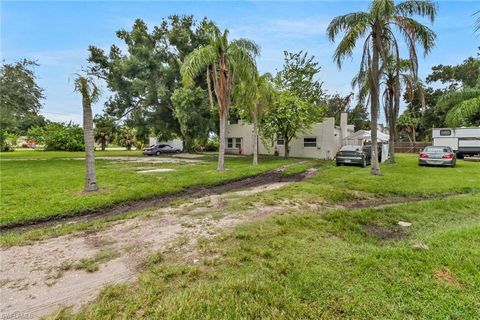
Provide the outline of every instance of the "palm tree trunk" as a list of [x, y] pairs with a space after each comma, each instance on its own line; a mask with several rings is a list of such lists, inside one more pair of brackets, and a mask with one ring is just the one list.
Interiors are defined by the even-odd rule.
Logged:
[[224, 165], [225, 149], [225, 136], [227, 117], [227, 112], [224, 110], [220, 109], [220, 115], [219, 146], [219, 155], [218, 160], [217, 171], [224, 171], [225, 169]]
[[94, 191], [98, 190], [98, 186], [96, 180], [95, 164], [94, 153], [94, 145], [93, 122], [90, 98], [84, 95], [83, 98], [83, 126], [84, 130], [85, 150], [85, 192]]
[[258, 164], [258, 132], [257, 115], [255, 111], [253, 119], [253, 166], [257, 166]]
[[392, 163], [396, 163], [395, 150], [395, 139], [396, 117], [394, 107], [394, 103], [392, 99], [390, 99], [389, 104], [388, 113], [389, 111], [389, 117], [388, 115], [389, 121], [389, 163], [394, 164]]
[[371, 175], [380, 175], [381, 173], [379, 165], [378, 152], [377, 132], [378, 128], [377, 128], [379, 100], [379, 80], [380, 76], [379, 69], [379, 51], [378, 42], [374, 35], [373, 43], [372, 62], [369, 80], [371, 85], [369, 86], [371, 99], [371, 140], [372, 146], [371, 169]]

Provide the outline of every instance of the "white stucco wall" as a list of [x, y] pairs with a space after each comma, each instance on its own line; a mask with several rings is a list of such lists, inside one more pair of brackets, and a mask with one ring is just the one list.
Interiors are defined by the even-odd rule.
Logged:
[[[295, 157], [302, 157], [324, 159], [333, 159], [341, 146], [341, 131], [340, 127], [335, 127], [334, 118], [325, 118], [323, 122], [314, 124], [311, 129], [303, 133], [298, 134], [298, 137], [293, 139], [290, 143], [290, 156]], [[253, 154], [253, 125], [240, 122], [239, 124], [227, 124], [226, 138], [242, 138], [242, 153], [248, 155]], [[259, 154], [274, 154], [275, 151], [278, 151], [279, 155], [283, 156], [285, 150], [283, 145], [276, 145], [276, 143], [268, 148], [263, 144], [262, 139], [259, 139]], [[304, 147], [304, 138], [317, 138], [316, 147]], [[225, 152], [233, 154], [239, 154], [238, 148], [227, 148]], [[353, 133], [353, 126], [348, 125], [346, 129], [348, 134]]]

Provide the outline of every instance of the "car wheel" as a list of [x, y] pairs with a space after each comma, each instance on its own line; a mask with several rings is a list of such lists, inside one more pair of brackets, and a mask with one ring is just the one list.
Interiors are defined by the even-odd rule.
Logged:
[[336, 165], [337, 166], [341, 166], [341, 164], [337, 162]]
[[160, 156], [161, 154], [160, 150], [159, 152], [158, 150], [155, 154], [156, 156]]
[[365, 168], [367, 166], [366, 159], [363, 159], [362, 166], [362, 168]]

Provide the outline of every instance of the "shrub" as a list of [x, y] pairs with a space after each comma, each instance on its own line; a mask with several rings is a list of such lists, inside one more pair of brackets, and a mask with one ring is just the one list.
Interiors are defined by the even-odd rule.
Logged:
[[19, 135], [14, 133], [10, 133], [4, 130], [0, 130], [0, 150], [1, 152], [14, 151]]
[[35, 127], [28, 130], [28, 137], [35, 140], [39, 144], [44, 144], [44, 150], [51, 151], [84, 151], [84, 140], [83, 129], [76, 124], [68, 123], [51, 123], [43, 127]]

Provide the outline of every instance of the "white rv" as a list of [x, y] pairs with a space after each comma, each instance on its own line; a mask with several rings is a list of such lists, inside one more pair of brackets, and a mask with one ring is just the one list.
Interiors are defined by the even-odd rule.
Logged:
[[456, 152], [458, 157], [461, 158], [466, 155], [471, 155], [480, 154], [480, 127], [474, 127], [470, 128], [435, 128], [432, 130], [433, 146], [449, 146]]

